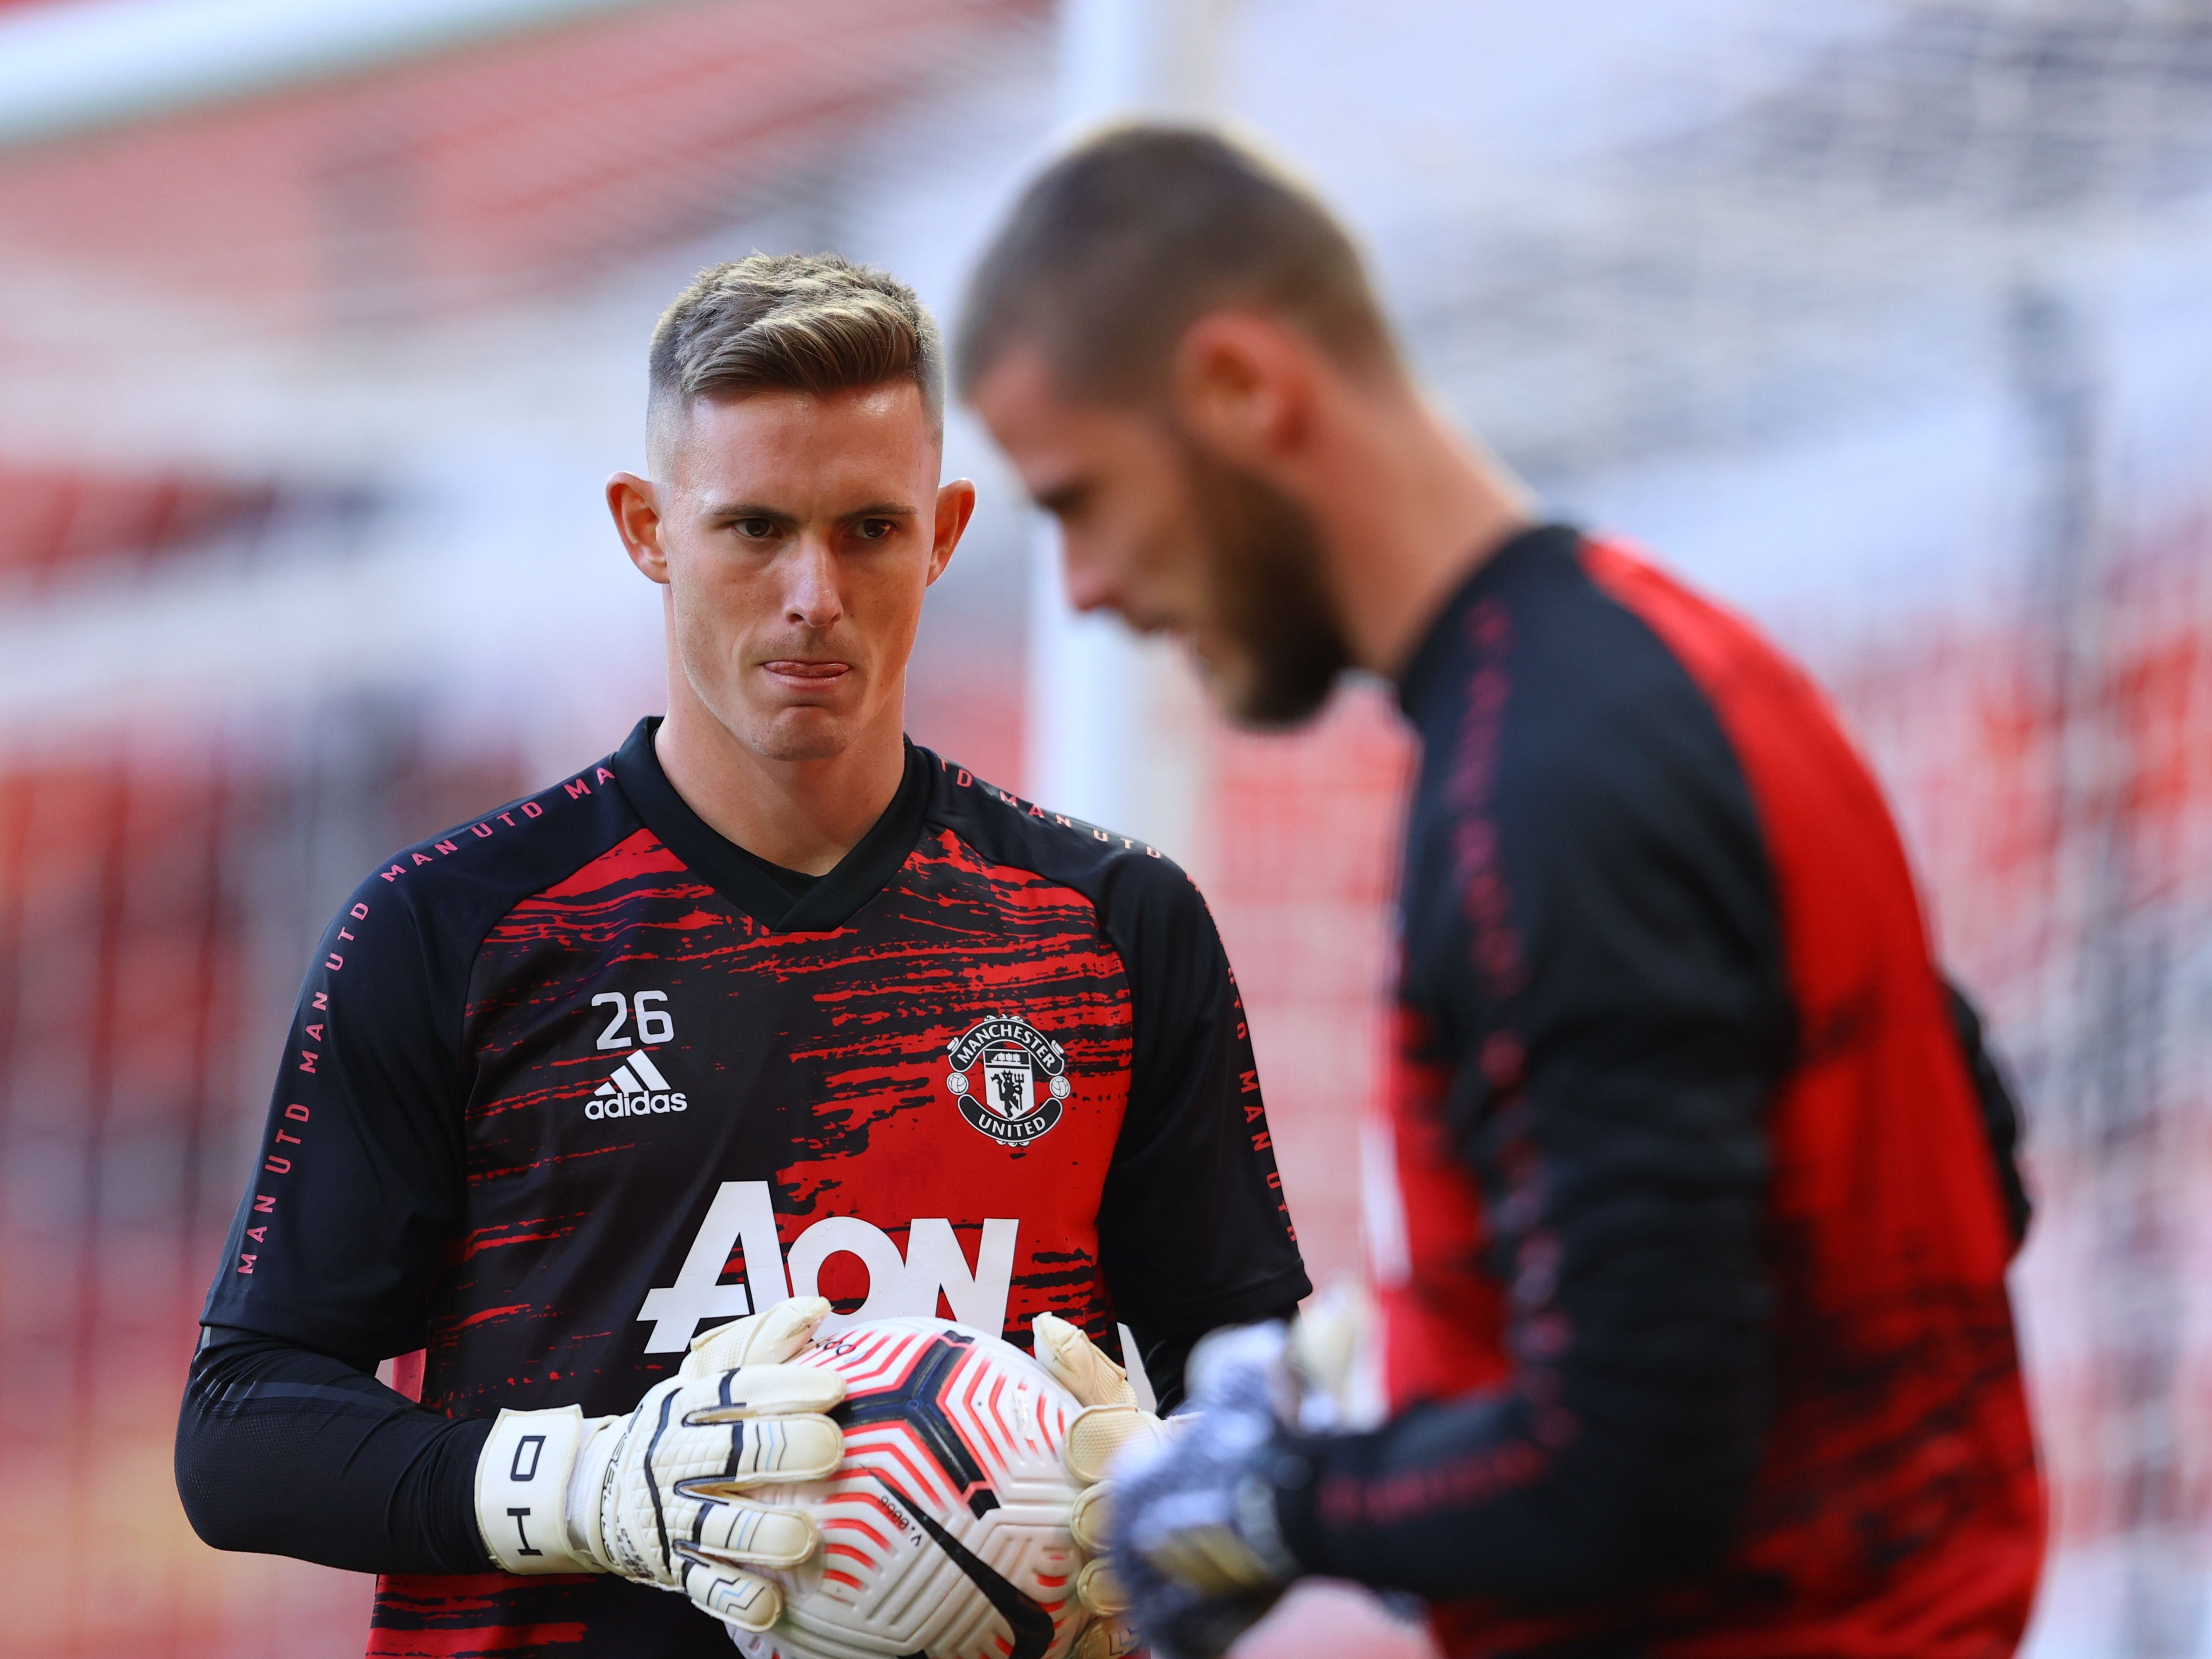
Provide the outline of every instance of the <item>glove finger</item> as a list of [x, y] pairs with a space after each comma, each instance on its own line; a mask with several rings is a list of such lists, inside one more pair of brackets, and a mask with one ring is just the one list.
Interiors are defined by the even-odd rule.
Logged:
[[714, 1433], [708, 1425], [692, 1429], [683, 1441], [665, 1444], [655, 1465], [665, 1470], [714, 1468], [715, 1474], [687, 1478], [699, 1480], [702, 1491], [739, 1492], [753, 1486], [778, 1482], [817, 1480], [827, 1478], [839, 1467], [843, 1456], [843, 1432], [831, 1419], [822, 1415], [797, 1414], [728, 1419], [730, 1426]]
[[718, 1566], [795, 1566], [812, 1556], [818, 1540], [814, 1522], [802, 1511], [763, 1505], [731, 1496], [714, 1480], [680, 1480], [674, 1488], [679, 1496], [703, 1504], [703, 1513], [695, 1521], [693, 1538], [673, 1547], [684, 1558]]
[[1075, 1543], [1087, 1553], [1097, 1554], [1105, 1549], [1111, 1523], [1113, 1483], [1103, 1482], [1086, 1487], [1077, 1498], [1072, 1509], [1068, 1529]]
[[1161, 1419], [1131, 1405], [1101, 1405], [1087, 1407], [1071, 1422], [1063, 1449], [1063, 1462], [1071, 1477], [1086, 1486], [1103, 1478], [1116, 1455], [1130, 1443], [1142, 1441], [1157, 1443], [1164, 1441], [1168, 1432]]
[[844, 1378], [831, 1371], [811, 1366], [781, 1364], [750, 1364], [726, 1373], [711, 1390], [699, 1383], [686, 1391], [684, 1422], [687, 1427], [736, 1422], [750, 1417], [825, 1413], [843, 1401], [848, 1391]]
[[749, 1364], [781, 1364], [804, 1349], [831, 1309], [826, 1299], [816, 1297], [788, 1299], [761, 1312], [712, 1328], [694, 1338], [678, 1375], [699, 1378]]
[[1114, 1619], [1101, 1617], [1086, 1626], [1070, 1651], [1069, 1659], [1122, 1659], [1137, 1650], [1140, 1639], [1134, 1631]]
[[696, 1605], [727, 1626], [754, 1633], [764, 1632], [776, 1623], [782, 1611], [782, 1595], [777, 1586], [767, 1579], [743, 1571], [700, 1563], [686, 1564], [684, 1590]]
[[1079, 1605], [1096, 1614], [1111, 1618], [1127, 1610], [1130, 1598], [1107, 1559], [1097, 1559], [1087, 1562], [1078, 1575], [1074, 1591]]
[[1032, 1320], [1033, 1348], [1039, 1363], [1084, 1406], [1135, 1405], [1135, 1394], [1123, 1367], [1115, 1364], [1080, 1328], [1053, 1314], [1043, 1314]]

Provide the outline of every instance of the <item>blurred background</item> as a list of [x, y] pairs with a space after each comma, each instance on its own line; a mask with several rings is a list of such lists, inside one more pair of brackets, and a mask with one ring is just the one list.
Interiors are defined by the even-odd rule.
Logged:
[[[337, 899], [382, 853], [583, 764], [662, 702], [658, 602], [619, 554], [599, 498], [610, 470], [640, 466], [644, 345], [658, 310], [696, 267], [752, 249], [835, 249], [893, 266], [948, 318], [975, 248], [1025, 170], [1071, 125], [1125, 108], [1210, 112], [1246, 124], [1315, 177], [1366, 240], [1413, 354], [1449, 404], [1571, 517], [1626, 533], [1770, 627], [1827, 686], [1896, 800], [1947, 962], [1985, 1003], [2028, 1108], [2038, 1224], [2014, 1278], [2057, 1519], [2034, 1656], [2212, 1656], [2212, 4], [2198, 0], [0, 0], [0, 1653], [307, 1659], [361, 1651], [367, 1580], [200, 1547], [176, 1505], [168, 1462], [179, 1383], [309, 945]], [[1064, 613], [1043, 533], [976, 428], [955, 416], [948, 464], [980, 481], [984, 507], [930, 609], [912, 678], [911, 731], [993, 781], [1156, 839], [1206, 884], [1245, 989], [1290, 1197], [1317, 1276], [1358, 1264], [1355, 1116], [1376, 1079], [1395, 814], [1410, 757], [1384, 696], [1352, 685], [1311, 732], [1255, 738], [1212, 723], [1176, 662]], [[1421, 1651], [1419, 1639], [1341, 1598], [1255, 1635], [1249, 1653]]]

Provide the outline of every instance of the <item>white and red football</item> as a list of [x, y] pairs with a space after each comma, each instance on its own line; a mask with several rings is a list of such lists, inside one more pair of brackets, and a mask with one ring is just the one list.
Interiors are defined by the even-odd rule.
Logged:
[[1073, 1592], [1079, 1560], [1066, 1528], [1078, 1489], [1066, 1474], [1060, 1451], [1078, 1402], [1030, 1357], [999, 1339], [939, 1318], [904, 1316], [868, 1321], [816, 1343], [792, 1362], [835, 1370], [847, 1381], [848, 1401], [833, 1413], [845, 1429], [845, 1458], [831, 1480], [756, 1489], [750, 1497], [809, 1511], [819, 1528], [823, 1547], [799, 1568], [765, 1571], [784, 1591], [784, 1617], [764, 1634], [732, 1633], [749, 1659], [1060, 1659], [1087, 1620]]

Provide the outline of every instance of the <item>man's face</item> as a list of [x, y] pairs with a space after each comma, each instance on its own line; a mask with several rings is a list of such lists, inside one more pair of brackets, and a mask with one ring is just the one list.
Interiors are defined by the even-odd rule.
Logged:
[[1225, 710], [1240, 721], [1269, 726], [1297, 722], [1318, 708], [1351, 656], [1324, 581], [1319, 531], [1304, 507], [1255, 475], [1223, 461], [1159, 416], [1066, 398], [1038, 354], [1017, 347], [987, 374], [973, 402], [1036, 500], [1060, 522], [1070, 599], [1078, 610], [1113, 609], [1141, 632], [1167, 631], [1186, 641]]
[[666, 584], [672, 648], [695, 695], [737, 739], [765, 758], [790, 761], [830, 759], [875, 720], [896, 715], [926, 589], [943, 571], [973, 507], [974, 489], [963, 481], [939, 489], [939, 445], [930, 431], [919, 388], [899, 382], [820, 396], [780, 389], [727, 398], [702, 398], [659, 435], [653, 483], [617, 477], [608, 493], [633, 558], [648, 575]]

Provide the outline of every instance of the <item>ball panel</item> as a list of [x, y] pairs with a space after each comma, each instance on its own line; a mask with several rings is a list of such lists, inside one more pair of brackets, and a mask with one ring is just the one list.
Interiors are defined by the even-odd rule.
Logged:
[[785, 1616], [771, 1632], [738, 1639], [750, 1659], [1060, 1659], [1085, 1621], [1071, 1593], [1077, 1561], [1066, 1522], [1077, 1490], [1062, 1466], [1060, 1449], [1078, 1405], [1029, 1355], [995, 1338], [943, 1320], [904, 1316], [867, 1322], [819, 1342], [792, 1362], [836, 1370], [847, 1383], [845, 1459], [831, 1480], [762, 1488], [757, 1498], [809, 1511], [822, 1533], [823, 1548], [800, 1568], [768, 1572], [785, 1593]]

